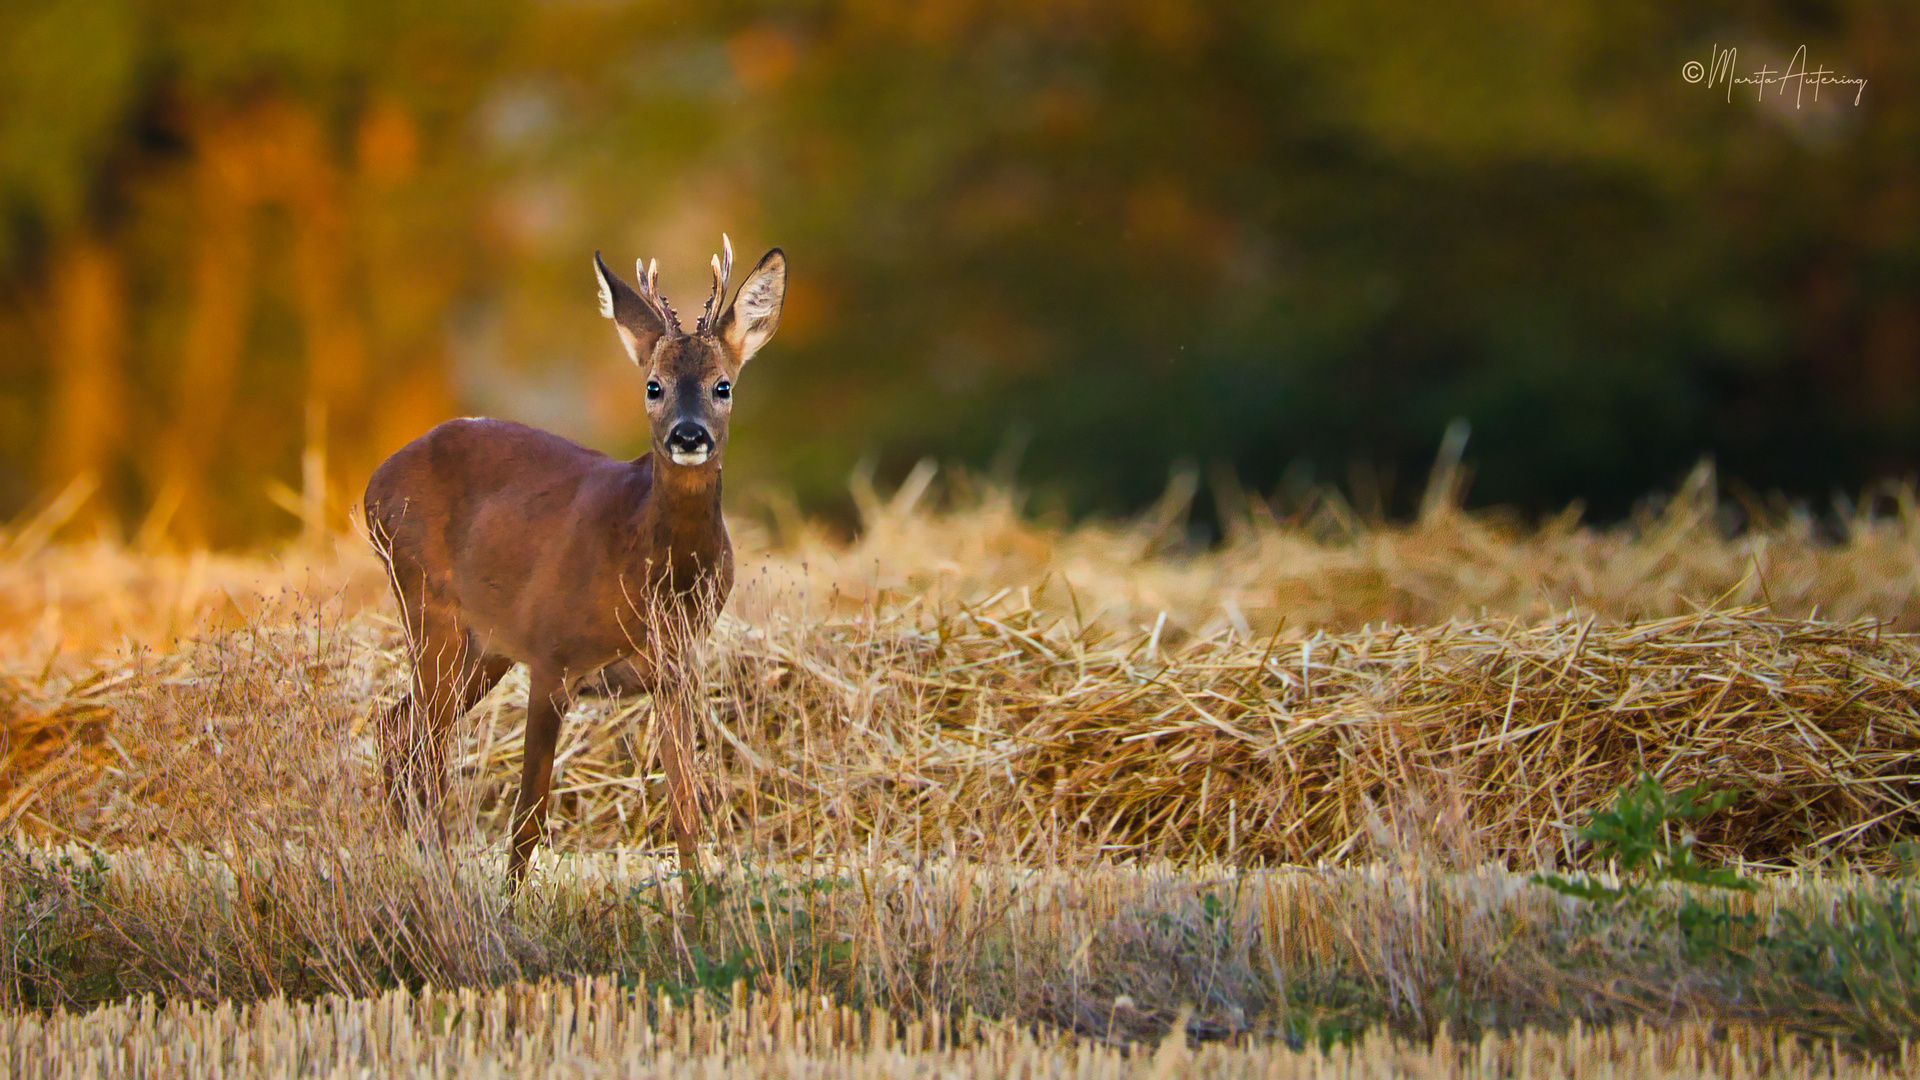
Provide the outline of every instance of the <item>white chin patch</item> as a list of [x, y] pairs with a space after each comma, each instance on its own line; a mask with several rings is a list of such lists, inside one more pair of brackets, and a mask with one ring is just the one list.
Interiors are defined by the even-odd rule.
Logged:
[[670, 456], [674, 463], [684, 466], [695, 466], [703, 464], [710, 455], [707, 451], [689, 452], [675, 450], [670, 452]]

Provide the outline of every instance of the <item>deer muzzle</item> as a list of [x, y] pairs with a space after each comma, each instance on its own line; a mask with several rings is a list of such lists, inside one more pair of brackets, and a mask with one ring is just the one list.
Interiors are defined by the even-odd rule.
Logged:
[[712, 436], [704, 426], [694, 421], [682, 420], [671, 429], [666, 440], [666, 450], [676, 465], [691, 466], [703, 464], [713, 453], [715, 446]]

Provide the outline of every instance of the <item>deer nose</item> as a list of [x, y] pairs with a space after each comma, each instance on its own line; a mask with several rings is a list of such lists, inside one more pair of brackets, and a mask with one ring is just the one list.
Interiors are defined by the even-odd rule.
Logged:
[[681, 421], [671, 429], [667, 438], [667, 448], [671, 452], [703, 455], [712, 451], [714, 442], [705, 427], [694, 421]]

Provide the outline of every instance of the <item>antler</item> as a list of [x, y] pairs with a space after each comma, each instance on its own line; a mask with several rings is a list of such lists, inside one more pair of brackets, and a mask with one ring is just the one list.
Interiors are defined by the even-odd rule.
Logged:
[[636, 262], [637, 292], [663, 326], [668, 336], [678, 336], [684, 333], [676, 313], [669, 302], [657, 290], [657, 259], [650, 262], [643, 259]]
[[713, 275], [713, 289], [697, 325], [696, 333], [704, 333], [713, 329], [719, 320], [724, 301], [733, 261], [733, 253], [729, 238], [723, 233], [722, 244], [723, 255], [712, 256], [710, 265]]

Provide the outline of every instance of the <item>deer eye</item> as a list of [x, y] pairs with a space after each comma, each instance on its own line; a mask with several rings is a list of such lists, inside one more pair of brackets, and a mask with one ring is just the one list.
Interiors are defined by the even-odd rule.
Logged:
[[729, 381], [724, 379], [715, 384], [713, 391], [715, 397], [722, 399], [730, 399], [731, 385]]
[[660, 398], [663, 392], [663, 388], [658, 381], [650, 379], [646, 385], [647, 396], [649, 400], [656, 400]]

